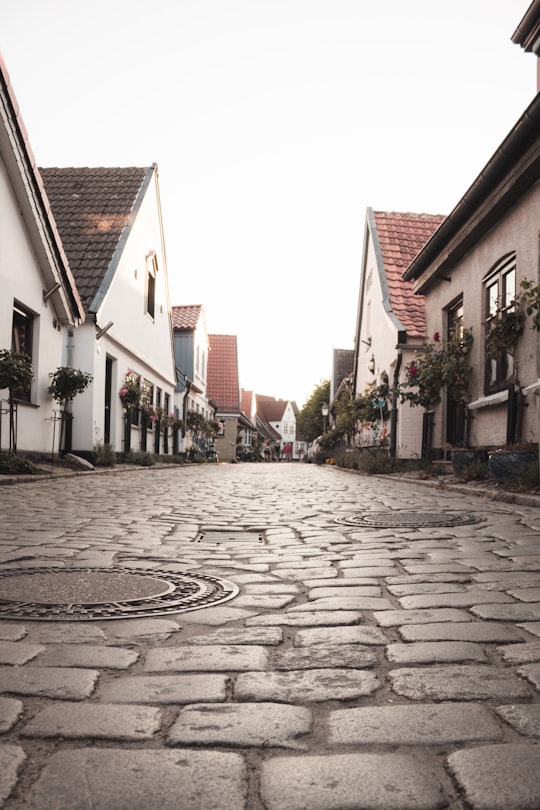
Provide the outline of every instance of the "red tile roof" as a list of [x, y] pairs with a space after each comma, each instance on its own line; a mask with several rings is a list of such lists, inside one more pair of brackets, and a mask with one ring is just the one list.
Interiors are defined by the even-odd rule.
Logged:
[[203, 305], [187, 305], [183, 306], [172, 306], [172, 323], [174, 329], [183, 330], [192, 330], [196, 329]]
[[111, 264], [115, 252], [122, 236], [130, 224], [130, 218], [145, 179], [152, 170], [148, 168], [39, 168], [51, 207], [85, 310], [88, 312]]
[[242, 412], [246, 414], [250, 419], [252, 414], [252, 407], [254, 392], [241, 389], [241, 406]]
[[377, 235], [381, 250], [391, 307], [394, 313], [411, 337], [425, 337], [425, 309], [424, 296], [414, 295], [412, 283], [403, 279], [402, 274], [446, 217], [441, 215], [387, 212], [374, 211], [374, 216]]
[[217, 405], [218, 413], [240, 413], [240, 392], [238, 366], [237, 339], [236, 335], [213, 335], [208, 336], [210, 349], [208, 357], [207, 378], [207, 393]]

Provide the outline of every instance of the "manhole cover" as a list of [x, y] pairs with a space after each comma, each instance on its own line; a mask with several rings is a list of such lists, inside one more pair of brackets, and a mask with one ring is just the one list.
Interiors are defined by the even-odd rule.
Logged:
[[373, 512], [355, 515], [349, 515], [336, 518], [337, 523], [350, 526], [384, 528], [410, 528], [443, 527], [465, 525], [481, 522], [483, 518], [477, 515], [461, 513], [455, 514], [442, 514], [440, 513], [395, 511], [397, 512]]
[[122, 568], [106, 569], [66, 569], [45, 568], [39, 569], [6, 570], [0, 573], [0, 619], [17, 619], [51, 621], [75, 621], [115, 619], [177, 613], [209, 607], [232, 599], [240, 591], [234, 583], [197, 573], [174, 573], [162, 571], [140, 572]]

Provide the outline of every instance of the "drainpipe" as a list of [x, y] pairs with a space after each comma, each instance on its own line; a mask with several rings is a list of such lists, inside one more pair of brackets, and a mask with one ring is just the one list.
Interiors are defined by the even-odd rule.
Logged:
[[186, 434], [187, 422], [188, 404], [188, 400], [191, 387], [189, 379], [185, 375], [184, 379], [186, 387], [185, 392], [183, 403], [183, 420], [182, 437], [185, 438]]
[[397, 452], [397, 428], [398, 408], [397, 410], [398, 393], [399, 375], [402, 362], [402, 350], [398, 344], [398, 349], [395, 368], [393, 377], [392, 404], [390, 416], [390, 456], [395, 459]]
[[[70, 453], [72, 450], [72, 440], [73, 404], [72, 400], [67, 400], [65, 407], [66, 414], [65, 423], [65, 439], [64, 444], [66, 453]], [[67, 354], [66, 361], [68, 369], [73, 367], [74, 347], [74, 332], [73, 328], [68, 328]]]

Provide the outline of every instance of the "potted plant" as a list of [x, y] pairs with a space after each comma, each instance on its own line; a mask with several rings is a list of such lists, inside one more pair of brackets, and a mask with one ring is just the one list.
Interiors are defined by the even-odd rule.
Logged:
[[[51, 375], [51, 383], [48, 389], [54, 400], [60, 404], [61, 408], [61, 426], [59, 444], [59, 449], [61, 453], [64, 432], [64, 426], [70, 418], [71, 414], [68, 410], [68, 405], [76, 395], [83, 392], [88, 386], [93, 378], [91, 374], [69, 367], [60, 367]], [[66, 451], [71, 451], [71, 422], [69, 422], [69, 428], [67, 425], [65, 430], [66, 436]]]
[[2, 348], [0, 352], [0, 389], [8, 389], [9, 419], [9, 450], [16, 454], [17, 450], [17, 435], [15, 414], [16, 410], [16, 398], [18, 394], [29, 390], [34, 378], [33, 368], [29, 357], [25, 354]]

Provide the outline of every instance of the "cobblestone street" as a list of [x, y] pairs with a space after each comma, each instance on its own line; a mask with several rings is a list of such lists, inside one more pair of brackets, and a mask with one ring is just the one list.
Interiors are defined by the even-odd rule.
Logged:
[[35, 620], [24, 616], [0, 619], [0, 807], [10, 810], [422, 810], [533, 810], [540, 805], [540, 507], [502, 502], [398, 478], [366, 477], [327, 466], [280, 464], [197, 465], [81, 474], [0, 487], [0, 600], [22, 568], [29, 583], [42, 571], [44, 594], [32, 608], [53, 619], [55, 607], [47, 583], [56, 569], [119, 572], [115, 587], [149, 581], [149, 595], [170, 576], [212, 578], [234, 587], [222, 600], [190, 610], [142, 611], [134, 618], [101, 619], [99, 604], [92, 620]]

